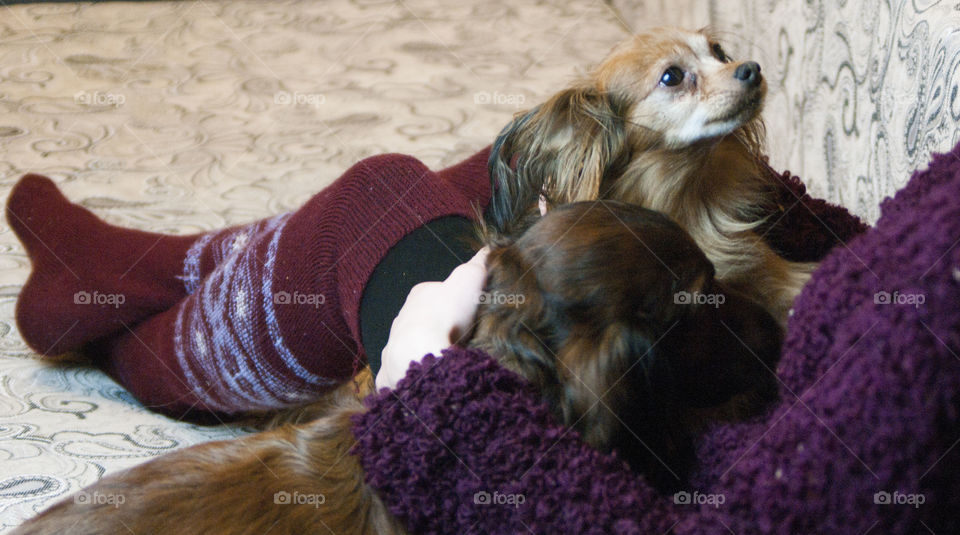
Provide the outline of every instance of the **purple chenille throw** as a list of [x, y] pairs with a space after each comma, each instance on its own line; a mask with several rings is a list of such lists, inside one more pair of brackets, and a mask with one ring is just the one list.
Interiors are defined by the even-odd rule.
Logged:
[[[797, 301], [779, 368], [781, 401], [768, 412], [748, 422], [720, 425], [706, 432], [698, 444], [699, 468], [686, 489], [677, 495], [659, 495], [612, 454], [599, 454], [554, 420], [527, 383], [481, 352], [453, 349], [414, 365], [397, 388], [369, 398], [370, 411], [355, 418], [356, 452], [367, 472], [367, 478], [412, 533], [671, 533], [679, 534], [830, 533], [873, 534], [960, 533], [960, 426], [960, 147], [935, 158], [928, 170], [916, 173], [906, 188], [882, 205], [882, 216], [874, 228], [865, 231], [856, 219], [820, 212], [811, 215], [831, 227], [826, 238], [791, 242], [797, 258], [810, 258], [814, 248], [837, 242]], [[801, 201], [805, 192], [792, 188], [786, 193]], [[816, 212], [814, 199], [800, 205]], [[793, 219], [786, 204], [782, 220]]]

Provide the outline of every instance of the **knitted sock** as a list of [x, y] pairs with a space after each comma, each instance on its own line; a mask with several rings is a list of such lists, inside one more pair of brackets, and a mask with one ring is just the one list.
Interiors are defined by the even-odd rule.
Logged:
[[247, 227], [234, 227], [206, 234], [181, 236], [152, 233], [109, 225], [85, 208], [66, 199], [51, 180], [40, 175], [28, 174], [17, 183], [9, 196], [6, 212], [8, 223], [23, 244], [32, 264], [32, 271], [17, 301], [16, 318], [21, 336], [30, 347], [43, 355], [55, 355], [78, 350], [86, 343], [116, 332], [171, 307], [198, 287], [200, 281], [237, 247], [242, 247], [249, 231]]
[[[35, 268], [18, 304], [18, 316], [25, 338], [40, 351], [52, 354], [82, 346], [99, 364], [147, 406], [176, 417], [196, 418], [205, 413], [230, 415], [288, 407], [315, 400], [325, 391], [349, 378], [365, 361], [360, 337], [359, 306], [363, 289], [378, 262], [403, 236], [427, 222], [450, 214], [471, 217], [489, 201], [489, 181], [486, 171], [487, 150], [436, 174], [414, 158], [388, 154], [363, 160], [296, 211], [216, 233], [183, 237], [144, 233], [110, 226], [63, 198], [51, 182], [40, 177], [25, 177], [11, 196], [7, 215], [31, 256]], [[73, 293], [87, 290], [93, 305], [74, 304]], [[52, 318], [59, 327], [44, 327]]]
[[[273, 409], [304, 404], [352, 376], [358, 366], [359, 353], [343, 320], [337, 295], [328, 295], [329, 282], [309, 259], [309, 241], [288, 238], [302, 232], [315, 232], [312, 222], [293, 212], [251, 224], [229, 240], [199, 239], [185, 257], [186, 285], [191, 292], [170, 309], [151, 317], [133, 328], [96, 342], [89, 350], [104, 369], [148, 407], [176, 418], [196, 419], [214, 412], [227, 417], [240, 413]], [[231, 249], [209, 274], [201, 273], [198, 259], [204, 256], [218, 256], [225, 249]]]
[[124, 229], [107, 224], [86, 209], [67, 200], [50, 179], [37, 175], [27, 175], [20, 180], [9, 196], [6, 213], [8, 223], [23, 244], [34, 268], [19, 297], [16, 314], [19, 331], [28, 345], [42, 354], [53, 355], [75, 350], [85, 343], [170, 307], [185, 295], [183, 284], [177, 277], [183, 273], [183, 257], [197, 236], [171, 236]]

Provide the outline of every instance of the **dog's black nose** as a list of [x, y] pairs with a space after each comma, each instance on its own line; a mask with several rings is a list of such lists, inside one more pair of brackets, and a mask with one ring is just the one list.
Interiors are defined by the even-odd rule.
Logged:
[[735, 78], [751, 86], [756, 86], [762, 79], [760, 65], [756, 62], [750, 61], [752, 62], [746, 62], [738, 66], [734, 74]]

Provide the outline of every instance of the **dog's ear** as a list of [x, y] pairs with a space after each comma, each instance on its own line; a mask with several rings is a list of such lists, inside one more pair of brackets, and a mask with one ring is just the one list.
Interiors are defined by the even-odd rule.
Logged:
[[585, 439], [594, 446], [607, 449], [622, 426], [617, 417], [625, 406], [646, 405], [653, 396], [651, 372], [658, 361], [652, 339], [636, 327], [619, 322], [604, 327], [600, 333], [591, 333], [591, 327], [577, 325], [558, 354], [561, 380], [564, 384], [563, 410], [564, 419], [581, 431]]
[[488, 170], [491, 182], [492, 198], [485, 223], [494, 235], [508, 235], [517, 236], [533, 221], [520, 222], [529, 219], [529, 209], [535, 195], [539, 200], [539, 193], [543, 188], [544, 176], [521, 177], [519, 171], [514, 168], [518, 165], [521, 146], [527, 143], [533, 129], [540, 122], [539, 117], [543, 104], [513, 119], [500, 133], [493, 144], [488, 162]]
[[536, 283], [535, 273], [513, 245], [502, 237], [498, 246], [492, 247], [487, 259], [488, 275], [478, 313], [477, 327], [471, 345], [478, 347], [497, 357], [501, 364], [528, 379], [548, 398], [556, 398], [560, 391], [553, 346], [555, 337], [553, 320], [544, 306], [542, 294]]
[[581, 432], [587, 442], [601, 450], [617, 450], [622, 458], [647, 477], [656, 486], [664, 490], [674, 490], [685, 478], [693, 457], [693, 439], [684, 425], [673, 385], [670, 361], [658, 346], [658, 335], [644, 329], [642, 325], [618, 322], [605, 327], [598, 337], [576, 336], [560, 352], [560, 374], [565, 387], [563, 400], [564, 420]]
[[602, 197], [604, 180], [619, 177], [629, 160], [629, 146], [625, 126], [626, 106], [623, 99], [588, 86], [570, 88], [560, 92], [543, 104], [516, 118], [500, 133], [493, 146], [488, 164], [493, 193], [487, 222], [494, 232], [517, 236], [540, 217], [538, 202], [542, 194], [550, 206], [581, 200], [590, 200]]

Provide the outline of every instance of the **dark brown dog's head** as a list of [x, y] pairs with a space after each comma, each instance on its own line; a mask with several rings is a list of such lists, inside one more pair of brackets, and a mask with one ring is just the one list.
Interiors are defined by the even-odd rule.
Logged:
[[516, 241], [494, 244], [488, 258], [489, 274], [474, 344], [497, 356], [504, 365], [532, 381], [562, 421], [580, 431], [587, 442], [601, 449], [614, 449], [665, 491], [680, 485], [691, 463], [693, 429], [689, 423], [692, 412], [721, 405], [740, 394], [757, 393], [766, 401], [777, 394], [773, 370], [779, 357], [781, 331], [775, 320], [759, 306], [724, 288], [714, 278], [713, 267], [688, 234], [661, 214], [632, 205], [608, 201], [570, 203], [550, 211]]

